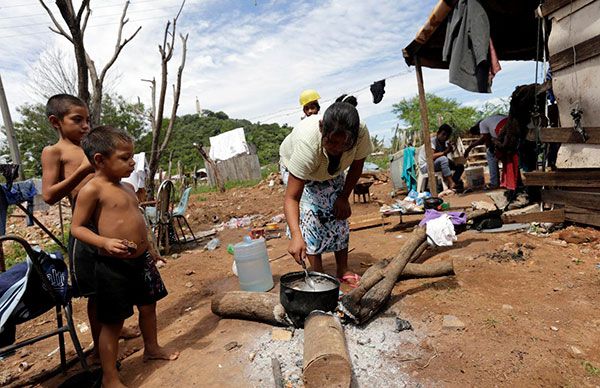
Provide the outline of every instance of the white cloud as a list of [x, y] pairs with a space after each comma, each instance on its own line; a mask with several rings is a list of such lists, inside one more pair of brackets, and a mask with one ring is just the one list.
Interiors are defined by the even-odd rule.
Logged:
[[[399, 99], [417, 94], [415, 75], [404, 63], [401, 49], [410, 42], [435, 4], [436, 0], [418, 1], [397, 0], [257, 1], [257, 7], [252, 0], [188, 0], [178, 25], [178, 32], [190, 33], [179, 113], [195, 112], [195, 96], [199, 98], [202, 108], [225, 112], [233, 117], [293, 124], [300, 118], [301, 112], [297, 102], [298, 94], [305, 88], [316, 88], [323, 98], [323, 108], [339, 94], [358, 91], [359, 111], [364, 119], [379, 127], [371, 129], [380, 133], [394, 126], [391, 105]], [[179, 0], [133, 0], [130, 9], [130, 20], [124, 35], [130, 34], [141, 24], [142, 30], [125, 48], [111, 72], [121, 75], [114, 91], [132, 100], [139, 98], [149, 105], [149, 87], [139, 79], [160, 76], [158, 45], [161, 41], [165, 22], [177, 12]], [[35, 0], [21, 0], [31, 3], [31, 7], [10, 8], [10, 18], [3, 18], [5, 13], [0, 13], [0, 44], [11, 47], [0, 60], [3, 80], [13, 112], [15, 107], [34, 98], [21, 86], [27, 83], [27, 70], [43, 51], [56, 46], [71, 51], [70, 44], [63, 38], [52, 33], [32, 34], [47, 29], [50, 20]], [[93, 14], [86, 37], [87, 50], [101, 67], [112, 54], [116, 37], [116, 25], [123, 1], [92, 2]], [[473, 101], [478, 98], [449, 85], [447, 71], [425, 70], [425, 88], [429, 91], [458, 98], [462, 101]], [[374, 81], [399, 73], [403, 74], [386, 80], [385, 98], [379, 105], [373, 105], [368, 87]], [[503, 74], [524, 70], [523, 66], [507, 66], [498, 76], [498, 85], [513, 80], [509, 77], [502, 81]], [[180, 59], [180, 44], [177, 39], [175, 54], [170, 66], [171, 83]], [[505, 93], [491, 98], [508, 95], [515, 85], [499, 89]], [[38, 23], [27, 27], [17, 26]]]

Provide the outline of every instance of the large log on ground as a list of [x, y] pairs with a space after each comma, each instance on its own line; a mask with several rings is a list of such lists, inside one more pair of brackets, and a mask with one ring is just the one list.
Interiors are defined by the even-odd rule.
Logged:
[[346, 388], [350, 386], [352, 373], [351, 363], [346, 344], [343, 328], [338, 318], [332, 315], [315, 311], [308, 315], [304, 325], [303, 383], [306, 388], [317, 387], [333, 387]]
[[[440, 261], [440, 262], [417, 264], [413, 263], [408, 263], [398, 280], [402, 279], [417, 278], [439, 277], [444, 276], [450, 276], [455, 274], [452, 261]], [[379, 261], [369, 267], [361, 277], [361, 282], [372, 282], [372, 277], [377, 278], [377, 281], [381, 280], [384, 276], [385, 269], [391, 260], [387, 258]]]
[[280, 303], [278, 294], [263, 292], [231, 291], [215, 296], [212, 300], [211, 305], [211, 309], [213, 313], [223, 318], [228, 318], [249, 320], [267, 323], [278, 326], [290, 326], [291, 322], [288, 319], [284, 308]]

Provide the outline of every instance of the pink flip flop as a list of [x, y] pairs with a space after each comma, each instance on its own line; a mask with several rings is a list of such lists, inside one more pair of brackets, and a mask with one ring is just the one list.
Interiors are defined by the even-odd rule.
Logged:
[[358, 287], [361, 277], [361, 276], [355, 273], [348, 273], [337, 279], [342, 283], [346, 284], [352, 288], [354, 288]]

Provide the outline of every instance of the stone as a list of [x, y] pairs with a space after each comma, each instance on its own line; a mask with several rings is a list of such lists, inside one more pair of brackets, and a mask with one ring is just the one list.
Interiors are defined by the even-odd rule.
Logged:
[[502, 306], [502, 310], [505, 312], [511, 312], [513, 310], [513, 306], [512, 306], [508, 304], [503, 304]]
[[572, 345], [570, 346], [569, 347], [570, 353], [575, 357], [579, 357], [583, 355], [583, 352], [577, 347]]
[[186, 282], [185, 285], [185, 287], [190, 288], [191, 288], [195, 285], [191, 282]]
[[289, 330], [284, 329], [280, 328], [273, 328], [272, 331], [272, 340], [279, 341], [289, 341], [293, 338], [293, 333]]
[[228, 343], [224, 346], [224, 348], [226, 351], [230, 351], [237, 348], [241, 347], [242, 345], [236, 342], [236, 341], [232, 341]]
[[560, 329], [554, 326], [550, 326], [550, 328], [551, 330], [556, 332], [557, 331]]
[[442, 327], [446, 329], [463, 329], [465, 328], [465, 324], [459, 319], [455, 316], [451, 315], [445, 315], [444, 314], [443, 319]]
[[180, 257], [179, 254], [175, 253], [176, 254], [172, 254], [171, 257], [174, 261], [175, 260], [179, 258]]
[[562, 240], [549, 240], [549, 243], [557, 246], [566, 247], [568, 246], [568, 243], [566, 241]]
[[190, 276], [196, 273], [194, 272], [196, 271], [191, 270], [187, 270], [185, 273], [185, 275]]

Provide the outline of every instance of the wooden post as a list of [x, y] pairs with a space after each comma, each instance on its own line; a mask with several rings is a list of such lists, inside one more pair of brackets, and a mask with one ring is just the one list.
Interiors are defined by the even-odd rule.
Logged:
[[197, 165], [194, 165], [192, 174], [193, 184], [194, 189], [198, 188], [197, 187], [197, 174], [196, 176], [197, 169]]
[[[7, 140], [11, 157], [11, 163], [21, 165], [21, 161], [20, 154], [14, 131], [13, 123], [11, 118], [8, 104], [4, 90], [1, 78], [0, 79], [0, 110], [2, 114], [4, 122], [5, 129]], [[20, 166], [18, 173], [19, 180], [24, 180], [24, 172], [22, 166]]]
[[201, 143], [193, 143], [194, 146], [198, 151], [204, 160], [205, 162], [205, 166], [208, 172], [209, 167], [211, 167], [213, 171], [216, 185], [218, 189], [221, 193], [225, 192], [225, 188], [223, 180], [222, 180], [216, 164], [205, 151]]
[[168, 169], [167, 175], [167, 179], [169, 180], [171, 179], [172, 163], [173, 150], [171, 150], [169, 154]]
[[431, 146], [428, 115], [423, 79], [422, 70], [418, 55], [415, 59], [416, 72], [418, 88], [420, 106], [422, 138], [426, 155], [429, 186], [431, 195], [435, 197], [438, 195], [437, 188], [437, 180], [435, 176], [433, 157], [433, 150]]

